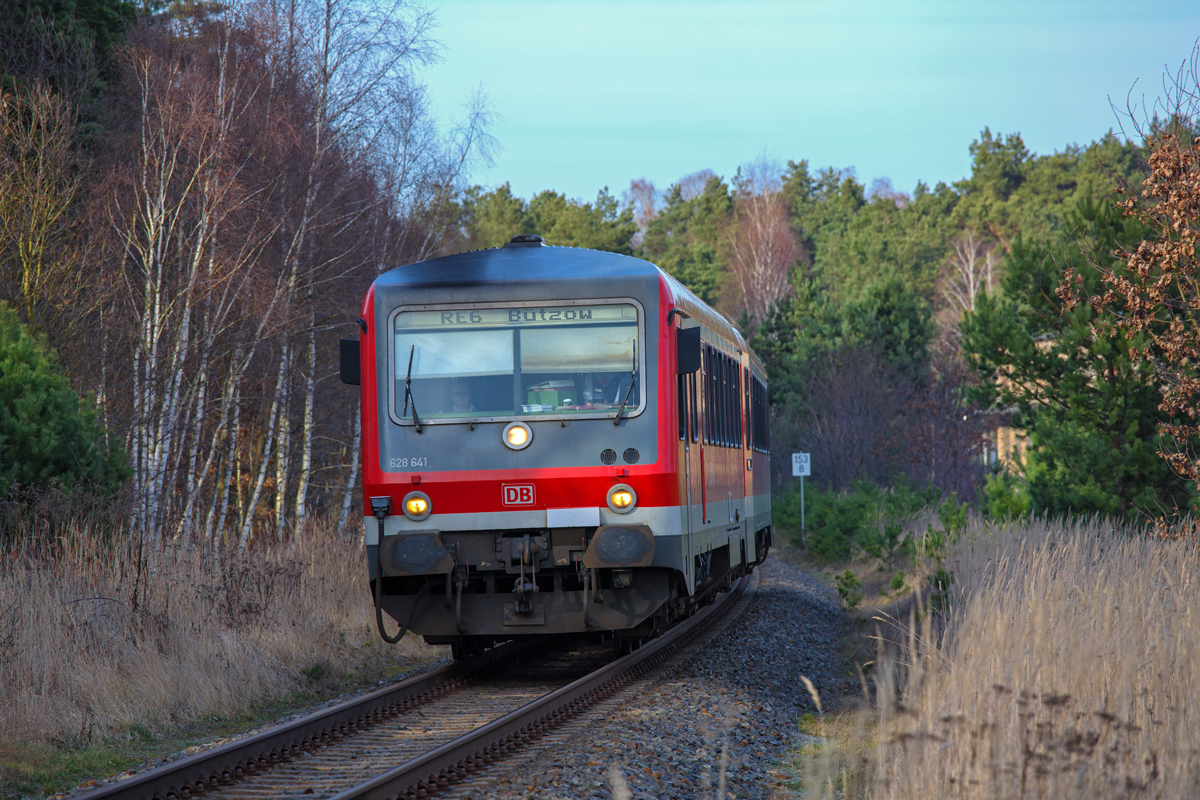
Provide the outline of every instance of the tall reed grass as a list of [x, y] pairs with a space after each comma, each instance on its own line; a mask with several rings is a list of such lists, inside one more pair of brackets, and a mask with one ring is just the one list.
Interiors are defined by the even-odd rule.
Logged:
[[915, 611], [897, 649], [883, 636], [869, 682], [873, 710], [863, 709], [852, 733], [841, 732], [839, 745], [821, 748], [806, 768], [807, 797], [860, 797], [923, 800], [931, 798], [1194, 798], [1200, 796], [1200, 555], [1194, 542], [1153, 538], [1097, 520], [1060, 524], [1045, 522], [990, 526], [976, 520], [946, 556], [946, 566], [955, 576], [950, 608], [943, 614]]
[[85, 511], [61, 514], [41, 531], [37, 523], [7, 530], [0, 570], [0, 722], [8, 738], [49, 741], [87, 738], [137, 725], [163, 725], [208, 715], [229, 713], [309, 687], [318, 675], [376, 679], [412, 659], [427, 657], [435, 651], [409, 636], [396, 647], [382, 646], [376, 633], [362, 547], [325, 524], [309, 525], [304, 542], [255, 547], [244, 557], [183, 542], [152, 546], [126, 537], [106, 535], [102, 515]]

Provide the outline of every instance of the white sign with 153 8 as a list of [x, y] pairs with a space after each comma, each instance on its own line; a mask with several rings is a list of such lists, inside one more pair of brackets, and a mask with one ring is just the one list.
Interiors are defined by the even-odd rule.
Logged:
[[793, 477], [806, 477], [810, 476], [810, 472], [811, 462], [809, 453], [792, 453], [792, 461]]

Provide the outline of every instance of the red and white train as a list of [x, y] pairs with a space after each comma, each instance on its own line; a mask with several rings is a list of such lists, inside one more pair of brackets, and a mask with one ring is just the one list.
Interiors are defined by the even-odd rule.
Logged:
[[365, 538], [381, 630], [383, 611], [430, 643], [450, 643], [461, 658], [499, 641], [532, 635], [593, 633], [627, 643], [652, 636], [764, 559], [771, 542], [766, 372], [737, 330], [665, 272], [645, 260], [605, 252], [548, 246], [537, 236], [518, 236], [503, 247], [443, 257], [394, 269], [377, 279], [363, 301], [360, 339], [342, 341], [342, 380], [361, 384]]

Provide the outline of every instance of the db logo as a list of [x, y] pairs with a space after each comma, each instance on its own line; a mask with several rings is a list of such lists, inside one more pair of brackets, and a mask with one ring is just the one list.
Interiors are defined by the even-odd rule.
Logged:
[[502, 485], [503, 499], [503, 504], [507, 506], [525, 506], [534, 504], [534, 486], [531, 484], [523, 484], [521, 485]]

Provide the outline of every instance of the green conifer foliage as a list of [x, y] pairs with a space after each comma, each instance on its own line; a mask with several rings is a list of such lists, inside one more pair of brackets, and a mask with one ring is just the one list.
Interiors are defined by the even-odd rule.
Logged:
[[1136, 245], [1145, 232], [1136, 221], [1122, 217], [1107, 204], [1082, 199], [1076, 214], [1068, 216], [1072, 233], [1054, 246], [1016, 240], [998, 293], [983, 295], [962, 323], [962, 348], [982, 381], [973, 391], [977, 399], [1000, 408], [1015, 407], [1013, 426], [1025, 428], [1029, 439], [1026, 468], [1031, 506], [1035, 513], [1102, 513], [1130, 518], [1188, 505], [1187, 489], [1159, 456], [1157, 425], [1161, 399], [1150, 364], [1132, 362], [1128, 352], [1140, 342], [1122, 335], [1102, 335], [1093, 330], [1094, 309], [1085, 303], [1069, 310], [1055, 292], [1064, 268], [1069, 266], [1086, 279], [1085, 293], [1101, 292], [1100, 273], [1090, 265], [1113, 267], [1115, 250]]
[[632, 253], [630, 242], [636, 232], [631, 208], [621, 209], [618, 202], [605, 188], [600, 191], [594, 203], [581, 203], [549, 189], [534, 196], [528, 203], [513, 194], [509, 183], [484, 194], [477, 186], [468, 191], [465, 202], [469, 226], [469, 246], [475, 248], [500, 247], [516, 234], [539, 234], [551, 245], [579, 247], [628, 254]]
[[118, 449], [106, 447], [104, 434], [91, 413], [80, 408], [80, 400], [58, 369], [53, 352], [37, 337], [29, 333], [12, 309], [0, 302], [0, 498], [7, 497], [14, 487], [44, 489], [56, 483], [68, 487], [81, 482], [101, 491], [112, 490], [126, 477], [127, 472]]
[[526, 217], [524, 201], [513, 194], [510, 186], [507, 182], [490, 192], [482, 193], [479, 187], [472, 187], [467, 193], [465, 204], [469, 212], [470, 226], [470, 248], [500, 247], [515, 235], [535, 233]]
[[724, 231], [730, 223], [733, 207], [733, 201], [727, 184], [714, 175], [708, 179], [702, 192], [691, 198], [685, 197], [681, 186], [675, 185], [667, 192], [664, 209], [647, 226], [641, 255], [656, 264], [681, 281], [707, 303], [715, 304], [722, 288], [729, 275], [728, 255], [724, 246]]
[[929, 347], [934, 331], [927, 302], [909, 285], [896, 278], [869, 283], [861, 298], [845, 305], [843, 313], [843, 337], [846, 341], [875, 348], [887, 362], [907, 378], [918, 383], [924, 379], [929, 357]]

